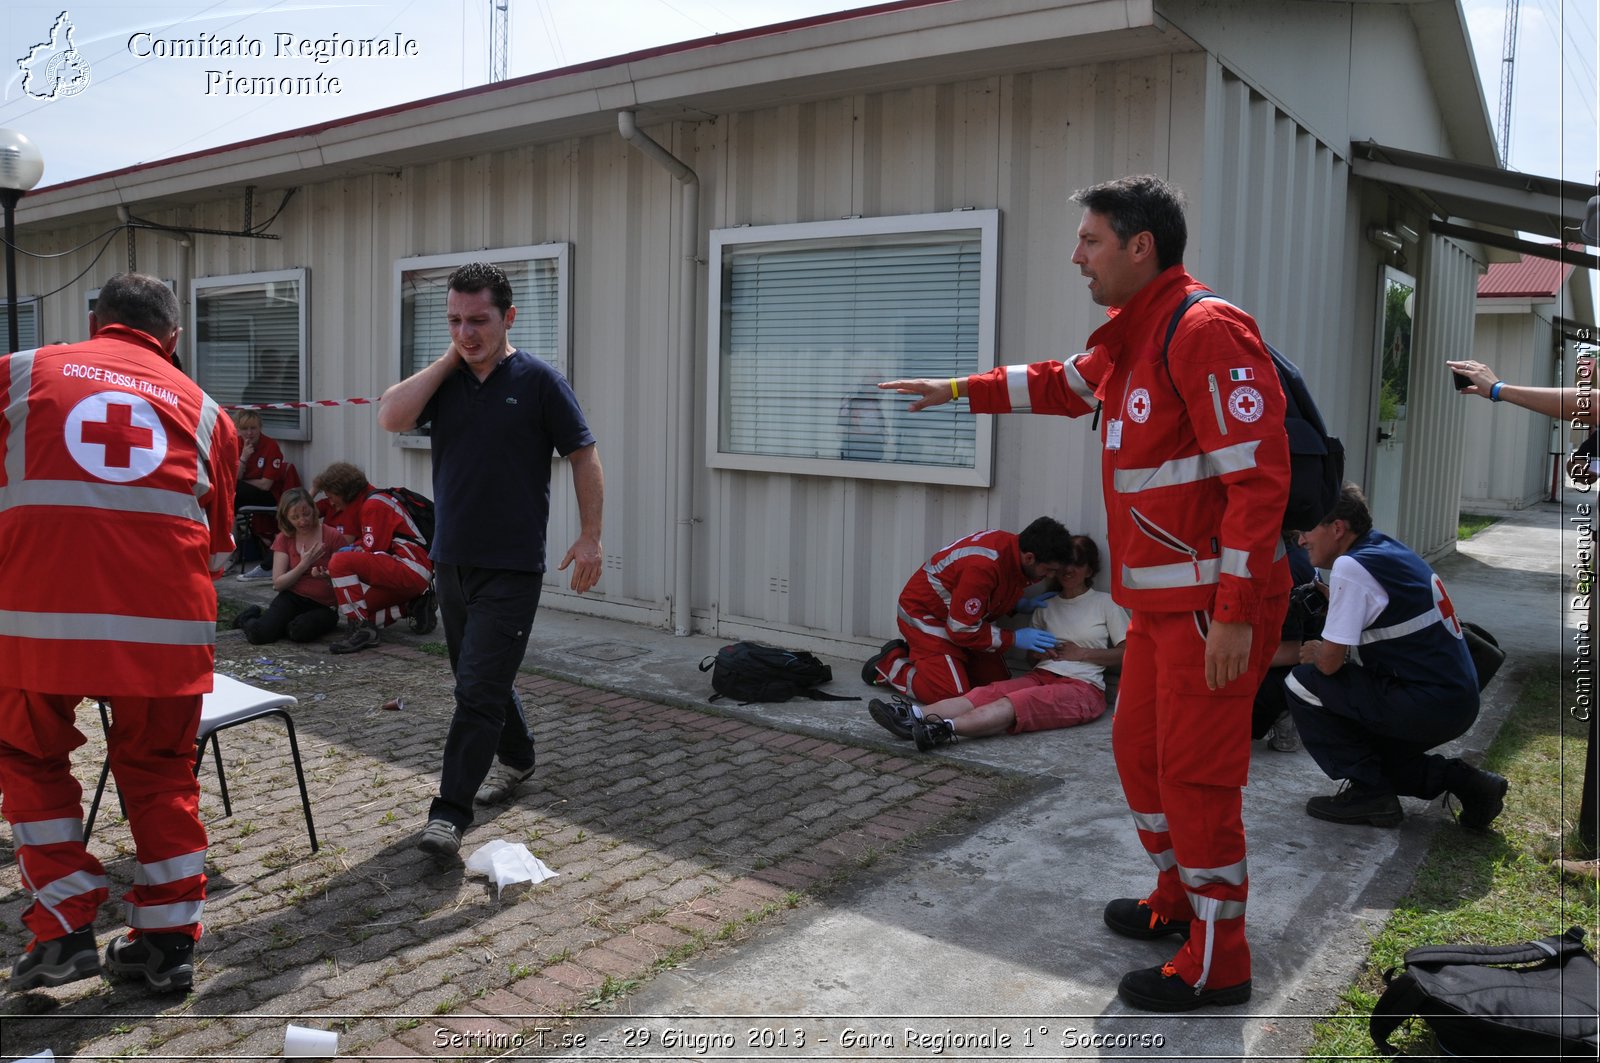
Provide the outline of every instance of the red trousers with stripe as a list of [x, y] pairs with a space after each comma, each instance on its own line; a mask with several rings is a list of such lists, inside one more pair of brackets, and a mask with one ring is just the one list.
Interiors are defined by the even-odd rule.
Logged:
[[[101, 863], [88, 851], [82, 839], [82, 787], [71, 773], [69, 754], [87, 741], [74, 722], [80, 697], [0, 687], [0, 806], [11, 827], [23, 884], [35, 898], [21, 919], [41, 942], [92, 925], [110, 887]], [[111, 699], [112, 725], [108, 738], [110, 767], [126, 809], [138, 861], [133, 888], [125, 895], [128, 925], [140, 932], [183, 932], [198, 937], [205, 890], [206, 831], [198, 815], [199, 786], [193, 769], [202, 695], [167, 698], [118, 697]]]
[[1157, 886], [1149, 899], [1153, 911], [1167, 918], [1191, 920], [1191, 935], [1172, 962], [1185, 983], [1225, 989], [1251, 978], [1250, 955], [1243, 924], [1248, 885], [1241, 791], [1248, 778], [1253, 698], [1277, 645], [1288, 596], [1266, 600], [1260, 621], [1253, 625], [1250, 664], [1245, 674], [1218, 691], [1208, 689], [1205, 679], [1205, 614], [1134, 612], [1129, 627], [1113, 726], [1113, 750], [1119, 775], [1141, 842], [1157, 867]]
[[894, 648], [878, 662], [878, 672], [890, 686], [921, 704], [929, 704], [962, 695], [975, 687], [1011, 678], [1009, 670], [1002, 651], [982, 652], [969, 650], [911, 627], [901, 621], [899, 626], [900, 634], [909, 646], [909, 652]]
[[416, 599], [428, 589], [430, 579], [389, 553], [349, 550], [336, 553], [329, 559], [328, 566], [340, 616], [362, 622], [372, 620], [380, 626], [394, 622], [404, 615], [404, 610], [390, 609]]

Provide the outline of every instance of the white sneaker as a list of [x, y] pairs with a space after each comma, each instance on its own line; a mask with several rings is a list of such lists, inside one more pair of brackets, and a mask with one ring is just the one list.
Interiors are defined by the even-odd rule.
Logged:
[[492, 805], [504, 803], [512, 798], [523, 783], [533, 775], [535, 769], [531, 766], [525, 769], [514, 768], [498, 760], [491, 769], [485, 781], [474, 796], [475, 805]]
[[239, 575], [236, 580], [243, 582], [250, 582], [268, 580], [272, 579], [272, 573], [261, 565], [257, 565], [256, 567]]

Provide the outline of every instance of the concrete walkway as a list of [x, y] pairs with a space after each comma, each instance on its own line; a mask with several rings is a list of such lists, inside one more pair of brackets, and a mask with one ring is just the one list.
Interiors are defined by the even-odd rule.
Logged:
[[[1304, 816], [1305, 799], [1334, 789], [1305, 754], [1258, 750], [1245, 800], [1252, 883], [1250, 915], [1256, 994], [1248, 1006], [1181, 1017], [1148, 1016], [1118, 1004], [1114, 986], [1125, 970], [1162, 963], [1173, 944], [1121, 940], [1100, 922], [1106, 899], [1147, 893], [1153, 874], [1131, 831], [1111, 761], [1109, 719], [1066, 731], [961, 743], [924, 757], [875, 726], [861, 703], [708, 704], [709, 680], [696, 666], [723, 642], [545, 611], [538, 620], [523, 687], [540, 740], [540, 771], [524, 795], [468, 834], [466, 852], [494, 837], [523, 842], [560, 874], [548, 883], [499, 896], [478, 877], [436, 871], [412, 849], [432, 790], [451, 697], [435, 635], [390, 634], [381, 650], [333, 659], [320, 647], [250, 647], [232, 632], [219, 640], [219, 670], [293, 693], [324, 849], [310, 856], [281, 734], [268, 725], [231, 731], [223, 743], [236, 815], [223, 819], [209, 768], [202, 778], [214, 884], [195, 995], [178, 1002], [95, 981], [8, 998], [0, 1009], [0, 1057], [53, 1048], [59, 1057], [273, 1058], [287, 1020], [341, 1031], [341, 1053], [374, 1058], [484, 1059], [553, 1054], [625, 1058], [1299, 1058], [1313, 1022], [1333, 1007], [1436, 832], [1457, 830], [1440, 805], [1407, 800], [1408, 820], [1396, 831], [1336, 827]], [[1556, 506], [1510, 514], [1439, 566], [1461, 614], [1492, 629], [1518, 661], [1550, 656], [1563, 637], [1563, 519]], [[1511, 664], [1455, 751], [1474, 757], [1488, 744], [1516, 690]], [[118, 893], [132, 871], [127, 828], [110, 815], [94, 837]], [[839, 660], [831, 690], [869, 697], [856, 661]], [[12, 929], [25, 899], [9, 873], [0, 918]], [[80, 777], [94, 778], [99, 736], [78, 757]], [[224, 596], [265, 600], [266, 587], [228, 583]], [[120, 921], [109, 909], [99, 926], [103, 941]], [[397, 693], [407, 700], [398, 714], [378, 707]], [[26, 937], [13, 928], [5, 943], [14, 955]]]

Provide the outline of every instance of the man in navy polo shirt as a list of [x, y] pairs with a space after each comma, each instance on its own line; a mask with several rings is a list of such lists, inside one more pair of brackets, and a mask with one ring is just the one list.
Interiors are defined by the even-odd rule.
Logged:
[[593, 588], [600, 576], [603, 472], [595, 441], [567, 381], [549, 364], [511, 346], [507, 335], [517, 313], [505, 273], [490, 263], [472, 263], [454, 270], [448, 281], [447, 311], [453, 344], [439, 360], [384, 392], [379, 413], [379, 425], [392, 433], [430, 424], [437, 525], [431, 548], [439, 606], [455, 683], [456, 707], [446, 739], [439, 792], [418, 845], [422, 851], [447, 860], [455, 857], [476, 805], [506, 802], [534, 771], [534, 743], [513, 683], [524, 656], [544, 574], [551, 455], [558, 452], [571, 462], [581, 528], [558, 569], [574, 566], [570, 587], [579, 594]]

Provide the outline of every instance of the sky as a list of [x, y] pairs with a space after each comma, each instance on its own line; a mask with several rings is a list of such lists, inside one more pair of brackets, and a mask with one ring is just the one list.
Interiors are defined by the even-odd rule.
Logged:
[[[45, 156], [44, 186], [486, 83], [489, 76], [489, 0], [393, 0], [371, 3], [333, 3], [308, 0], [192, 0], [129, 4], [124, 0], [6, 0], [0, 20], [0, 124], [28, 136]], [[1596, 92], [1598, 0], [1520, 0], [1510, 162], [1514, 169], [1591, 184], [1600, 170]], [[679, 41], [861, 6], [861, 0], [505, 0], [510, 6], [509, 75], [513, 77]], [[1498, 118], [1506, 0], [1462, 0], [1475, 48], [1489, 115]], [[247, 95], [250, 78], [307, 78], [318, 91], [295, 97]], [[401, 54], [318, 58], [317, 51], [366, 40], [387, 42]], [[70, 22], [71, 57], [62, 16]]]

